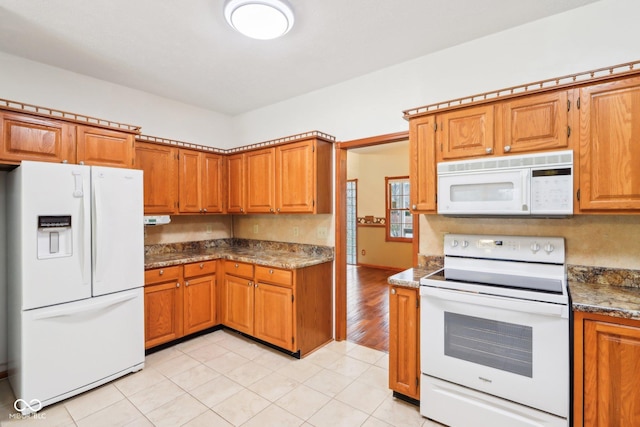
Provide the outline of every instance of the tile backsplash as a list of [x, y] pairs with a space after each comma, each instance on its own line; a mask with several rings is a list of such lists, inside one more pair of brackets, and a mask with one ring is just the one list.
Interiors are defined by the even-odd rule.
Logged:
[[505, 218], [453, 218], [436, 215], [420, 215], [420, 255], [441, 255], [443, 250], [443, 237], [445, 233], [553, 236], [564, 237], [566, 244], [567, 264], [628, 269], [638, 269], [640, 265], [640, 215], [578, 215], [563, 219], [527, 219]]
[[231, 238], [232, 236], [232, 220], [231, 216], [225, 215], [183, 215], [179, 216], [172, 216], [170, 224], [151, 226], [145, 226], [145, 236], [144, 241], [145, 245], [161, 244]]

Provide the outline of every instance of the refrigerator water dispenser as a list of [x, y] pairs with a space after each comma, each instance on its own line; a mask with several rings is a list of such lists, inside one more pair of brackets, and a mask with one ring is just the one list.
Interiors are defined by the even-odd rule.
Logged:
[[62, 216], [38, 216], [37, 249], [38, 255], [38, 259], [45, 259], [72, 256], [72, 238], [71, 215], [64, 215]]

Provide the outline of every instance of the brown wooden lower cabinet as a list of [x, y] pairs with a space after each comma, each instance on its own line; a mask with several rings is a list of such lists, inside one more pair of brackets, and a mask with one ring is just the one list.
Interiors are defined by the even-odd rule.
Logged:
[[580, 312], [574, 312], [574, 427], [615, 427], [640, 426], [640, 321]]
[[389, 290], [389, 387], [395, 392], [416, 400], [420, 400], [420, 342], [419, 338], [420, 328], [419, 289], [399, 286], [391, 286]]
[[281, 269], [262, 266], [226, 261], [223, 297], [223, 324], [227, 326], [294, 353], [299, 353], [301, 357], [332, 340], [332, 266], [330, 262], [293, 270]]
[[216, 325], [217, 323], [216, 312], [217, 290], [215, 273], [217, 261], [208, 261], [197, 263], [147, 270], [145, 276], [145, 348], [150, 348]]

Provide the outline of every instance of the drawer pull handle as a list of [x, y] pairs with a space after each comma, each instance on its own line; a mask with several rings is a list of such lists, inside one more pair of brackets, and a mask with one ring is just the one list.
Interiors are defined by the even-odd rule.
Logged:
[[235, 268], [239, 268], [239, 266], [236, 262], [235, 267]]
[[159, 272], [159, 274], [161, 277], [164, 273], [164, 271], [162, 268]]
[[204, 265], [204, 263], [200, 263], [199, 267], [201, 268], [199, 269], [203, 269]]
[[273, 269], [270, 269], [269, 272], [269, 274], [273, 274], [274, 273]]
[[178, 283], [180, 282], [176, 283], [176, 288], [179, 288], [180, 287], [180, 283]]
[[397, 292], [395, 288], [392, 288], [391, 293], [393, 295], [395, 295]]

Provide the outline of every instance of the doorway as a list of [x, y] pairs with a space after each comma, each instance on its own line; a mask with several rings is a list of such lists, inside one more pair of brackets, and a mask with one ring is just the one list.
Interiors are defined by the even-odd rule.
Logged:
[[[336, 274], [335, 280], [336, 286], [336, 328], [335, 332], [336, 340], [350, 340], [369, 347], [388, 351], [388, 289], [387, 278], [403, 268], [384, 268], [385, 262], [375, 262], [373, 266], [358, 260], [361, 250], [356, 238], [355, 263], [352, 255], [354, 246], [353, 236], [357, 236], [359, 226], [363, 226], [357, 204], [355, 209], [350, 204], [351, 181], [347, 176], [347, 151], [355, 154], [364, 149], [399, 142], [408, 142], [408, 131], [381, 136], [339, 143], [336, 147]], [[350, 235], [349, 228], [353, 221], [354, 210], [357, 218], [355, 232]], [[410, 255], [413, 254], [412, 266], [417, 258], [417, 237]], [[364, 191], [357, 187], [358, 194], [362, 197]], [[409, 155], [405, 147], [407, 163], [408, 168]], [[383, 221], [377, 224], [384, 230], [384, 221]], [[385, 185], [383, 179], [380, 188], [381, 192]], [[395, 171], [390, 171], [388, 175], [396, 175]], [[356, 186], [364, 185], [361, 179]], [[376, 284], [367, 288], [366, 284]], [[360, 325], [354, 320], [359, 318]], [[377, 215], [384, 217], [384, 213]]]

